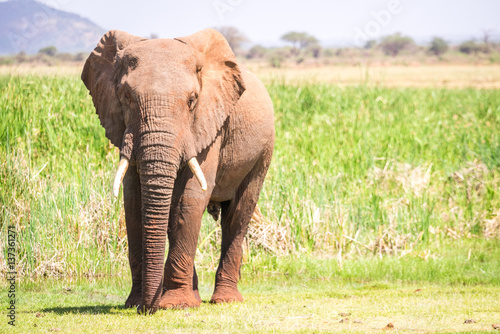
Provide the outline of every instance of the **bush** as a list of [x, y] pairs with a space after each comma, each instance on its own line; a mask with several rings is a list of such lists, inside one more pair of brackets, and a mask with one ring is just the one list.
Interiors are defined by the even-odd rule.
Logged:
[[398, 55], [402, 50], [414, 44], [414, 42], [412, 38], [405, 36], [403, 36], [399, 33], [395, 33], [397, 34], [387, 36], [382, 39], [380, 45], [383, 51], [386, 55], [390, 55], [394, 57]]
[[429, 52], [430, 52], [436, 56], [440, 56], [448, 51], [448, 44], [442, 38], [436, 37], [431, 41], [431, 44], [429, 48]]
[[53, 57], [54, 56], [57, 54], [57, 48], [54, 46], [50, 46], [43, 48], [38, 51], [39, 54], [41, 54]]
[[311, 54], [316, 59], [320, 57], [322, 52], [322, 46], [317, 43], [313, 44], [312, 44], [307, 47], [307, 52]]
[[264, 57], [268, 50], [260, 45], [255, 45], [249, 50], [246, 56], [247, 59], [262, 58]]
[[488, 53], [488, 49], [486, 45], [482, 45], [477, 43], [473, 40], [469, 40], [459, 45], [459, 50], [461, 53], [468, 54], [476, 54], [480, 52]]
[[373, 48], [377, 45], [376, 40], [368, 40], [363, 47], [363, 48], [369, 50], [367, 49], [371, 49]]

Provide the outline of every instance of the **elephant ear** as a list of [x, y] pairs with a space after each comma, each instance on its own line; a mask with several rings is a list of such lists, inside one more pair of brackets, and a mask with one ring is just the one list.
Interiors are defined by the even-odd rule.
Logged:
[[225, 38], [217, 31], [213, 29], [206, 29], [192, 35], [175, 39], [191, 46], [201, 53], [202, 64], [200, 73], [201, 83], [201, 88], [195, 113], [192, 128], [197, 153], [199, 153], [213, 142], [244, 91], [245, 87], [240, 69], [235, 56]]
[[113, 30], [107, 32], [101, 39], [86, 61], [82, 73], [81, 78], [91, 95], [102, 126], [105, 128], [107, 138], [117, 147], [121, 148], [125, 126], [120, 104], [116, 94], [115, 69], [116, 58], [117, 52], [142, 39], [142, 38], [117, 30]]

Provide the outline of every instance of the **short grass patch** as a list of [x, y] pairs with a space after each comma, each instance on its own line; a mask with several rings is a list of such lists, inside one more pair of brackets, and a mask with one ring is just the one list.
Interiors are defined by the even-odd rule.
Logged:
[[[198, 309], [172, 310], [160, 310], [153, 316], [145, 317], [137, 315], [134, 309], [125, 309], [123, 305], [128, 292], [129, 281], [121, 278], [93, 280], [89, 281], [45, 280], [20, 286], [16, 328], [7, 327], [4, 318], [0, 327], [13, 333], [43, 332], [126, 333], [192, 333], [196, 332], [233, 333], [292, 332], [296, 333], [339, 332], [355, 333], [380, 332], [391, 322], [396, 332], [407, 333], [419, 332], [430, 333], [484, 331], [492, 330], [492, 324], [500, 321], [500, 287], [479, 285], [453, 286], [421, 282], [417, 284], [386, 282], [348, 282], [341, 279], [311, 279], [304, 276], [289, 278], [283, 276], [254, 279], [247, 276], [241, 283], [241, 290], [245, 297], [245, 302], [236, 304], [214, 305], [205, 302]], [[212, 288], [211, 282], [202, 279], [201, 294], [203, 299], [208, 301]], [[464, 322], [468, 319], [475, 321], [469, 324]], [[0, 291], [3, 298], [5, 291]]]

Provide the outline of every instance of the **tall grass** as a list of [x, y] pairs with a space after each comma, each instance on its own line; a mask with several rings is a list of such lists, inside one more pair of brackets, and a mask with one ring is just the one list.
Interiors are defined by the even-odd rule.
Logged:
[[[495, 238], [500, 236], [499, 168], [500, 164], [500, 93], [495, 90], [406, 89], [380, 88], [364, 86], [341, 87], [325, 84], [306, 84], [288, 85], [273, 81], [267, 87], [274, 102], [277, 140], [272, 165], [260, 199], [261, 216], [256, 215], [247, 239], [245, 262], [269, 252], [280, 255], [310, 253], [342, 260], [369, 254], [403, 256], [434, 256], [428, 250], [444, 241], [465, 238]], [[0, 78], [0, 153], [1, 245], [3, 257], [7, 225], [15, 225], [18, 232], [18, 249], [19, 271], [26, 275], [105, 275], [121, 273], [126, 264], [126, 239], [122, 203], [111, 196], [111, 181], [118, 158], [117, 150], [106, 139], [85, 88], [78, 78], [28, 77], [4, 77]], [[217, 223], [204, 217], [196, 262], [211, 267], [217, 265], [220, 230]]]
[[[428, 239], [430, 233], [480, 234], [489, 222], [498, 233], [499, 187], [498, 168], [500, 164], [500, 136], [498, 132], [500, 117], [500, 94], [497, 90], [393, 89], [360, 86], [341, 88], [325, 84], [288, 86], [275, 83], [268, 87], [275, 105], [277, 136], [275, 157], [261, 202], [266, 215], [270, 220], [286, 226], [296, 248], [343, 250], [346, 242], [373, 250], [382, 248], [396, 251], [422, 239]], [[351, 237], [344, 241], [342, 236]]]

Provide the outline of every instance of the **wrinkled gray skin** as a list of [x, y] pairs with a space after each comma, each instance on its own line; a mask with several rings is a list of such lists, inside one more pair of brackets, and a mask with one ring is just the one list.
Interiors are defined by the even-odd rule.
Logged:
[[[98, 115], [110, 141], [120, 149], [120, 156], [131, 162], [123, 181], [124, 200], [129, 248], [129, 257], [133, 283], [127, 306], [137, 306], [140, 313], [153, 313], [159, 308], [195, 307], [200, 304], [194, 260], [202, 215], [206, 207], [215, 219], [221, 214], [222, 241], [220, 262], [216, 273], [215, 288], [211, 301], [217, 303], [244, 300], [237, 289], [242, 251], [242, 243], [270, 163], [274, 142], [273, 107], [266, 89], [251, 73], [237, 64], [236, 59], [225, 39], [216, 30], [208, 29], [186, 37], [175, 39], [145, 39], [119, 31], [111, 31], [105, 34], [86, 62], [81, 78], [90, 92]], [[194, 156], [199, 163], [208, 183], [208, 190], [204, 192], [186, 164]], [[164, 257], [167, 232], [169, 243], [168, 257], [164, 266]]]

